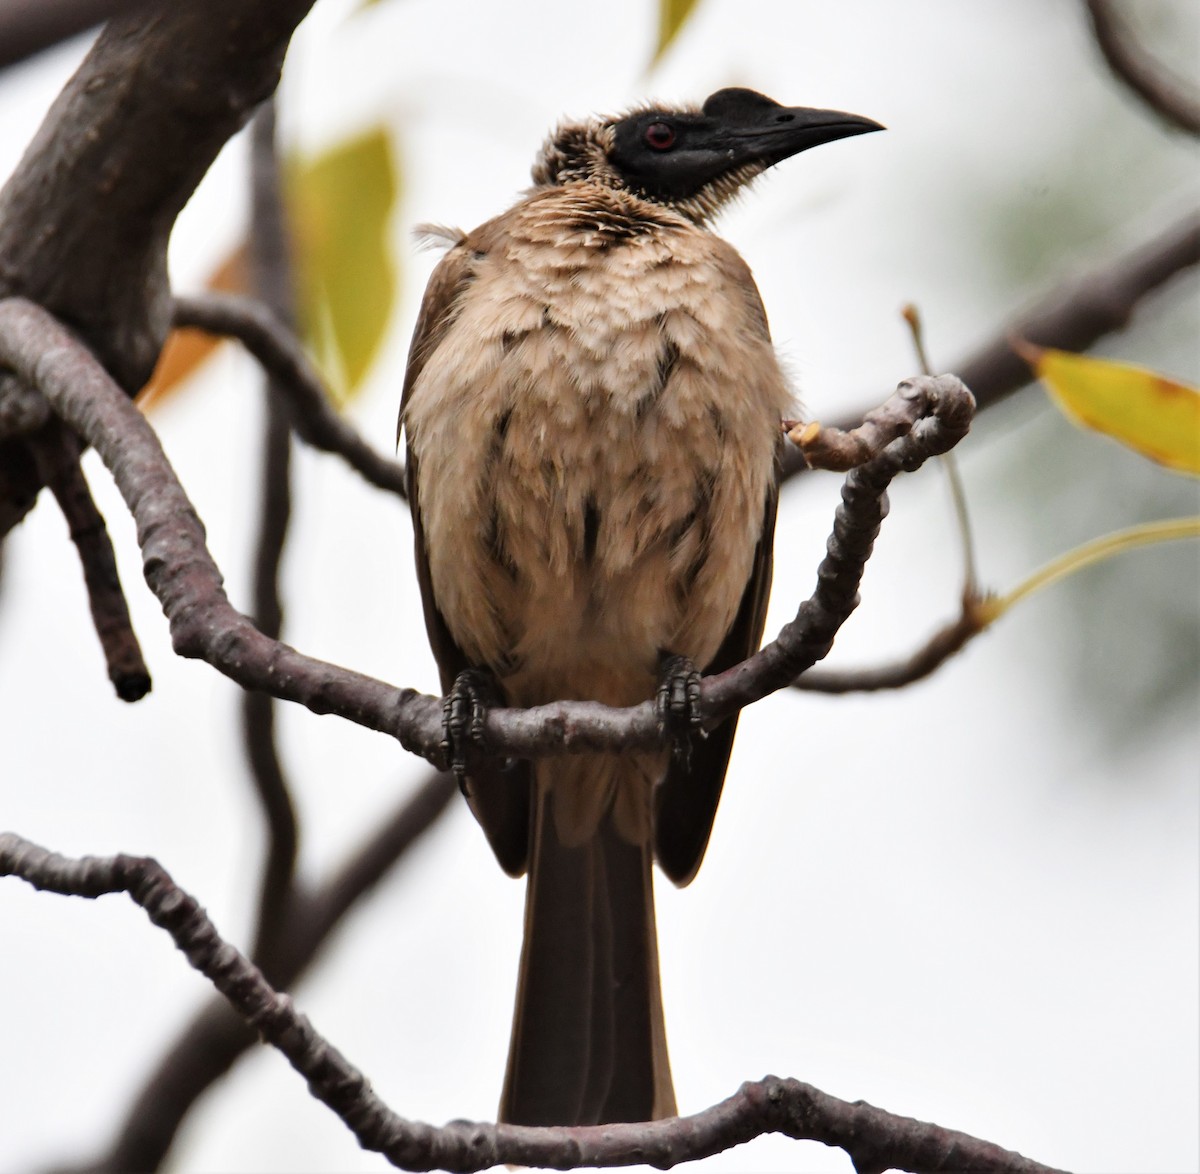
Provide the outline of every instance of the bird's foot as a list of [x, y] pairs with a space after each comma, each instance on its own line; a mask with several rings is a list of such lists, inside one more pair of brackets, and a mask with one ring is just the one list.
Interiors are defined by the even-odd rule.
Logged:
[[443, 702], [443, 731], [440, 750], [465, 795], [467, 762], [471, 749], [484, 746], [484, 726], [488, 710], [496, 704], [498, 695], [495, 679], [486, 669], [470, 668], [459, 673]]
[[686, 770], [690, 762], [693, 738], [704, 736], [700, 711], [700, 674], [688, 657], [665, 653], [660, 660], [660, 682], [656, 699], [659, 721], [664, 733], [671, 738], [673, 758]]

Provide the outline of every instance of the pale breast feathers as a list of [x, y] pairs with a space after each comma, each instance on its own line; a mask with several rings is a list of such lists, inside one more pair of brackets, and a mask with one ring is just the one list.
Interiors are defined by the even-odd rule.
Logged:
[[[788, 390], [769, 340], [765, 316], [748, 270], [732, 248], [705, 230], [674, 220], [637, 233], [579, 214], [573, 203], [534, 197], [451, 250], [432, 279], [447, 286], [440, 320], [425, 329], [421, 365], [407, 396], [403, 419], [420, 469], [420, 508], [434, 593], [449, 630], [468, 658], [491, 667], [530, 702], [554, 686], [555, 671], [589, 657], [597, 666], [598, 700], [638, 700], [652, 684], [657, 653], [665, 647], [707, 663], [736, 612], [761, 527]], [[522, 682], [525, 660], [539, 664], [539, 680]]]

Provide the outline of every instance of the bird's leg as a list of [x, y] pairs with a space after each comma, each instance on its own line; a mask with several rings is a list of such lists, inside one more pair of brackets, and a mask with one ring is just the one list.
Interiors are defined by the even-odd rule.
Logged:
[[459, 673], [443, 702], [443, 733], [440, 747], [461, 789], [465, 793], [468, 754], [472, 747], [481, 747], [484, 743], [484, 724], [488, 710], [497, 703], [498, 693], [495, 678], [488, 670], [481, 668], [469, 668]]
[[690, 762], [693, 737], [704, 736], [699, 708], [700, 694], [700, 675], [690, 658], [674, 654], [662, 653], [659, 662], [660, 682], [656, 698], [659, 721], [663, 730], [672, 740], [673, 757], [686, 770]]

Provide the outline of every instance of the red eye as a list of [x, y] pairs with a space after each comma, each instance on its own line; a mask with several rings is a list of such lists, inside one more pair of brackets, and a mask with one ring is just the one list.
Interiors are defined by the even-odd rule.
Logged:
[[644, 137], [647, 144], [654, 149], [662, 151], [668, 150], [674, 145], [676, 138], [675, 130], [668, 124], [664, 122], [657, 122], [649, 124], [644, 133]]

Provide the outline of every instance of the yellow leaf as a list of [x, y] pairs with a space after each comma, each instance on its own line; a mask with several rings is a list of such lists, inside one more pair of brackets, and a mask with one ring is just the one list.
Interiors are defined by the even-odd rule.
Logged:
[[[168, 336], [151, 379], [138, 394], [138, 403], [145, 411], [159, 406], [193, 373], [206, 361], [222, 342], [222, 338], [194, 329], [174, 329]], [[245, 245], [243, 241], [226, 257], [205, 283], [205, 289], [222, 292], [243, 293], [249, 288]]]
[[1175, 470], [1200, 475], [1200, 391], [1139, 367], [1105, 361], [1014, 340], [1013, 347], [1033, 368], [1063, 412], [1076, 423], [1103, 432], [1154, 461]]
[[359, 388], [384, 338], [395, 301], [396, 275], [388, 237], [389, 220], [398, 195], [397, 172], [388, 135], [382, 126], [338, 145], [314, 159], [290, 166], [287, 187], [294, 232], [302, 327], [336, 398], [344, 404]]
[[657, 44], [652, 60], [657, 61], [664, 54], [691, 14], [699, 0], [659, 0], [659, 27]]

